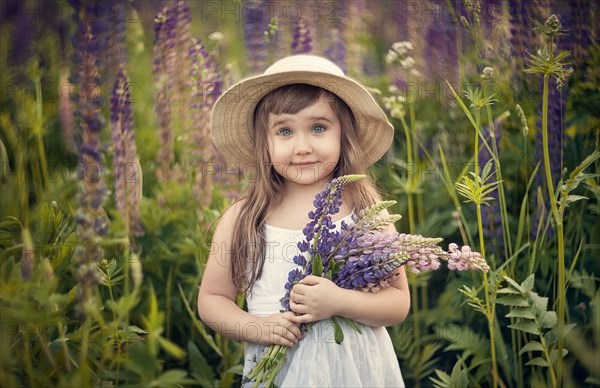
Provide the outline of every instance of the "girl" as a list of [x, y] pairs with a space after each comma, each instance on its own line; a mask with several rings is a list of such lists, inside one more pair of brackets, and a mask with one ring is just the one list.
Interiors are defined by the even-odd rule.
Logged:
[[[275, 63], [261, 75], [246, 79], [226, 91], [216, 103], [211, 118], [211, 128], [214, 143], [227, 159], [256, 171], [244, 197], [224, 213], [215, 231], [211, 251], [199, 291], [198, 308], [201, 318], [214, 330], [237, 340], [246, 341], [244, 373], [246, 377], [269, 344], [289, 345], [287, 358], [275, 382], [279, 386], [341, 386], [398, 387], [404, 385], [391, 340], [384, 326], [398, 324], [406, 318], [409, 308], [409, 292], [403, 268], [398, 269], [392, 286], [374, 294], [340, 288], [326, 278], [309, 276], [292, 289], [290, 304], [292, 311], [282, 312], [280, 303], [289, 271], [297, 266], [291, 260], [297, 252], [296, 243], [304, 239], [302, 229], [307, 224], [314, 197], [334, 177], [352, 173], [361, 173], [384, 154], [392, 141], [393, 128], [373, 98], [363, 86], [343, 74], [342, 70], [326, 59], [308, 55], [298, 55], [285, 58]], [[372, 182], [363, 179], [346, 186], [336, 226], [342, 220], [351, 221], [351, 214], [381, 200]], [[333, 329], [326, 318], [341, 316], [357, 321], [362, 334], [344, 326], [344, 341], [339, 345], [334, 342]], [[245, 292], [248, 311], [241, 310], [235, 302], [238, 292]], [[305, 336], [300, 329], [301, 323], [315, 323]]]

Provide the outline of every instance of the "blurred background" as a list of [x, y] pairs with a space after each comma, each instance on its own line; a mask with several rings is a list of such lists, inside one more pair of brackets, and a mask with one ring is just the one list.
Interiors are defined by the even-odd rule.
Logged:
[[225, 89], [245, 77], [263, 72], [271, 63], [290, 54], [311, 53], [328, 57], [350, 75], [369, 87], [396, 128], [394, 145], [371, 170], [386, 198], [398, 201], [393, 210], [403, 216], [396, 229], [468, 244], [483, 254], [493, 270], [487, 275], [443, 270], [410, 276], [413, 309], [406, 323], [388, 328], [407, 386], [600, 386], [600, 332], [599, 253], [600, 48], [598, 37], [599, 3], [595, 1], [525, 0], [243, 1], [8, 1], [0, 3], [0, 331], [0, 386], [239, 386], [244, 345], [212, 332], [197, 318], [196, 296], [208, 254], [224, 248], [211, 245], [212, 232], [221, 212], [239, 197], [252, 178], [252, 168], [227, 163], [212, 145], [209, 126], [211, 106]]

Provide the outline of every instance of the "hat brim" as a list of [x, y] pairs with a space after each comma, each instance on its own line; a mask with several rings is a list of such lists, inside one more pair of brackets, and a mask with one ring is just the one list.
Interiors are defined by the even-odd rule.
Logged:
[[214, 106], [211, 117], [211, 132], [214, 144], [227, 160], [239, 163], [242, 167], [256, 163], [256, 158], [253, 145], [254, 119], [254, 111], [259, 101], [270, 92], [282, 86], [297, 83], [308, 84], [323, 88], [335, 94], [345, 101], [352, 111], [355, 117], [358, 129], [360, 147], [364, 151], [365, 162], [369, 165], [373, 164], [383, 156], [393, 141], [393, 127], [389, 122], [386, 116], [373, 97], [362, 85], [348, 77], [342, 77], [326, 73], [311, 71], [290, 71], [285, 73], [265, 74], [251, 77], [241, 81], [230, 88], [218, 99]]

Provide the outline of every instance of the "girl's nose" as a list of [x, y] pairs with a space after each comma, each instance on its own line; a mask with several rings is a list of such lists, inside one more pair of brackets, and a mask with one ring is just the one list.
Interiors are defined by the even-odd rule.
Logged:
[[300, 135], [302, 136], [298, 136], [295, 146], [295, 150], [294, 150], [296, 155], [301, 155], [308, 154], [312, 152], [312, 148], [309, 139], [308, 140], [307, 136], [304, 136]]

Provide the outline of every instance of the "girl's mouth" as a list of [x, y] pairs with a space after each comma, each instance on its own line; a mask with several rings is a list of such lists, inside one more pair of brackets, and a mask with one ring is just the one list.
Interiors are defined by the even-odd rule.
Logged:
[[318, 163], [316, 162], [303, 162], [299, 163], [293, 163], [290, 165], [297, 167], [295, 168], [305, 169], [310, 168], [316, 165]]

